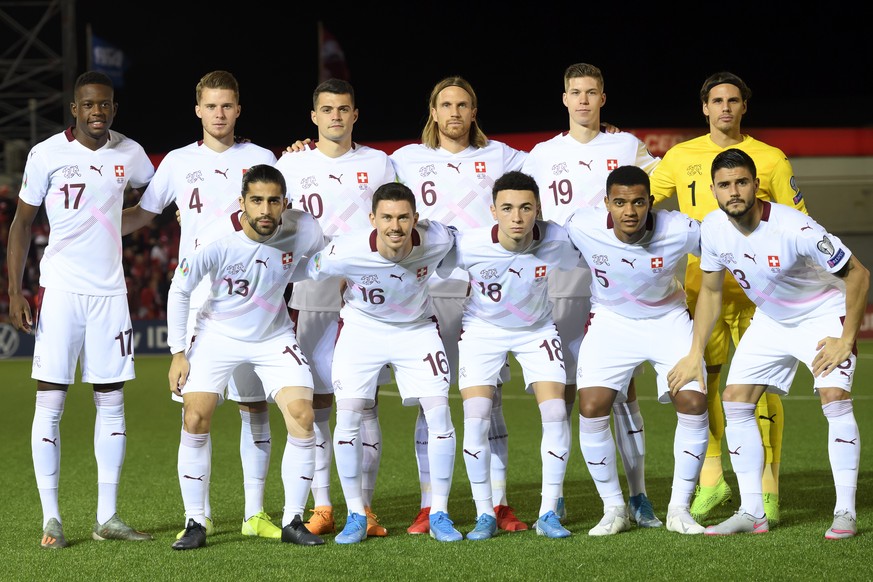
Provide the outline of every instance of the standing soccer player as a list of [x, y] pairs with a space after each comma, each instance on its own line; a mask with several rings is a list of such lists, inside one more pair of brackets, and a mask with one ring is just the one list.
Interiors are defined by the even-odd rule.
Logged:
[[[603, 74], [598, 67], [585, 63], [576, 63], [565, 68], [563, 102], [568, 111], [569, 129], [550, 139], [535, 145], [525, 160], [523, 171], [536, 179], [542, 194], [543, 218], [563, 225], [576, 209], [601, 205], [605, 197], [604, 185], [610, 172], [621, 165], [636, 165], [650, 174], [660, 160], [650, 154], [644, 143], [630, 133], [601, 131], [601, 111], [606, 102]], [[550, 272], [548, 290], [554, 309], [553, 314], [564, 346], [567, 377], [565, 394], [569, 419], [576, 395], [576, 358], [584, 333], [586, 319], [591, 307], [591, 270], [583, 263], [579, 268], [569, 272], [554, 270]], [[645, 432], [632, 378], [625, 402], [623, 398], [614, 404], [615, 433], [630, 490], [629, 506], [631, 518], [641, 527], [659, 527], [663, 524], [655, 515], [645, 487]], [[558, 514], [562, 518], [567, 514], [561, 497]]]
[[[250, 167], [243, 177], [239, 205], [242, 212], [217, 219], [232, 224], [230, 235], [220, 224], [202, 235], [201, 244], [182, 257], [172, 282], [168, 302], [168, 342], [173, 355], [168, 376], [170, 390], [183, 399], [184, 420], [178, 455], [178, 476], [187, 520], [184, 534], [172, 544], [176, 551], [205, 547], [207, 535], [204, 501], [211, 467], [211, 449], [208, 445], [212, 416], [234, 370], [241, 365], [250, 367], [260, 380], [269, 400], [280, 406], [288, 434], [282, 461], [282, 479], [285, 489], [285, 505], [281, 533], [282, 542], [318, 546], [324, 541], [306, 529], [301, 518], [309, 492], [315, 464], [315, 440], [312, 404], [313, 383], [308, 361], [297, 343], [284, 298], [285, 288], [294, 278], [306, 275], [301, 265], [326, 242], [321, 230], [310, 214], [287, 208], [286, 187], [282, 174], [270, 164]], [[196, 315], [193, 331], [188, 328], [191, 298], [204, 277], [209, 281], [209, 295]]]
[[833, 525], [824, 533], [826, 539], [844, 539], [856, 535], [856, 495], [860, 456], [859, 430], [853, 411], [851, 392], [857, 360], [855, 343], [866, 305], [870, 273], [843, 243], [808, 216], [794, 208], [757, 199], [760, 185], [753, 158], [744, 150], [732, 147], [716, 155], [711, 164], [712, 192], [720, 208], [707, 215], [702, 225], [701, 285], [695, 318], [693, 343], [688, 355], [676, 364], [668, 378], [672, 390], [692, 381], [702, 382], [704, 373], [701, 357], [722, 308], [722, 288], [727, 270], [757, 308], [754, 318], [736, 347], [722, 398], [730, 460], [740, 488], [741, 506], [732, 517], [705, 530], [708, 535], [768, 532], [769, 525], [762, 493], [763, 443], [755, 417], [756, 404], [766, 389], [787, 396], [800, 361], [810, 369], [828, 426], [828, 454], [836, 491]]
[[[195, 88], [195, 113], [201, 119], [203, 131], [200, 139], [188, 145], [171, 151], [162, 160], [149, 186], [137, 206], [124, 210], [122, 232], [126, 234], [148, 224], [168, 206], [175, 203], [180, 214], [181, 232], [178, 257], [187, 256], [201, 245], [204, 232], [217, 222], [231, 232], [230, 222], [224, 219], [237, 212], [243, 175], [251, 167], [258, 164], [275, 164], [276, 158], [272, 151], [248, 142], [238, 143], [234, 135], [235, 126], [242, 110], [239, 100], [239, 85], [234, 76], [227, 71], [217, 70], [202, 76]], [[245, 535], [279, 539], [281, 531], [264, 511], [264, 493], [272, 446], [268, 407], [263, 387], [249, 366], [242, 366], [233, 376], [227, 388], [227, 398], [238, 403], [241, 417], [240, 450], [243, 475], [245, 507], [241, 531]], [[205, 278], [192, 297], [189, 318], [189, 335], [193, 332], [197, 311], [209, 295], [209, 283]], [[205, 491], [206, 530], [211, 535], [213, 526], [208, 485]], [[211, 448], [211, 438], [207, 444]]]
[[[294, 193], [293, 205], [310, 213], [318, 220], [326, 236], [331, 237], [368, 227], [373, 191], [382, 184], [395, 181], [395, 171], [386, 153], [353, 142], [352, 132], [359, 115], [352, 85], [341, 79], [330, 79], [315, 87], [311, 120], [318, 127], [318, 140], [305, 146], [301, 144], [294, 153], [285, 153], [276, 164]], [[330, 493], [332, 454], [332, 439], [329, 422], [334, 400], [331, 372], [341, 302], [340, 277], [316, 281], [307, 280], [294, 283], [290, 305], [301, 349], [309, 356], [315, 387], [314, 401], [316, 444], [316, 468], [312, 486], [314, 508], [306, 526], [311, 532], [319, 535], [336, 531]], [[363, 409], [362, 438], [364, 443], [363, 478], [364, 503], [368, 522], [367, 536], [385, 536], [388, 532], [379, 523], [371, 508], [381, 454], [382, 439], [378, 416], [378, 405], [376, 400], [372, 406]], [[384, 367], [379, 384], [390, 382], [390, 371]]]
[[[380, 370], [390, 363], [404, 405], [419, 405], [427, 418], [428, 434], [427, 438], [433, 489], [429, 523], [430, 535], [439, 541], [457, 541], [464, 538], [453, 526], [448, 514], [448, 501], [454, 465], [456, 440], [449, 407], [450, 369], [428, 292], [427, 281], [454, 246], [456, 231], [438, 222], [418, 220], [414, 195], [406, 185], [392, 181], [379, 187], [372, 197], [371, 228], [340, 235], [309, 261], [308, 275], [315, 280], [341, 277], [346, 281], [331, 374], [337, 406], [334, 445], [336, 463], [348, 511], [345, 527], [334, 539], [341, 544], [357, 543], [366, 539], [368, 526], [362, 488], [362, 456], [361, 427], [363, 410], [374, 402]], [[390, 338], [391, 342], [377, 341], [373, 338]]]
[[[131, 322], [121, 260], [121, 215], [126, 188], [141, 189], [151, 180], [155, 169], [140, 144], [110, 128], [118, 109], [111, 79], [101, 72], [87, 71], [76, 79], [70, 110], [76, 125], [35, 145], [28, 155], [16, 213], [10, 227], [7, 254], [10, 320], [19, 331], [36, 332], [32, 376], [37, 382], [36, 404], [32, 430], [33, 463], [43, 514], [43, 534], [41, 544], [43, 548], [62, 548], [68, 545], [63, 532], [58, 499], [61, 442], [60, 423], [69, 386], [74, 380], [78, 361], [83, 381], [93, 385], [96, 414], [94, 449], [98, 473], [97, 510], [92, 536], [95, 540], [114, 539], [135, 541], [152, 539], [151, 535], [133, 530], [116, 513], [117, 490], [126, 450], [126, 429], [123, 390], [124, 382], [135, 377]], [[43, 203], [50, 227], [49, 242], [40, 261], [40, 291], [35, 319], [22, 292], [23, 271], [31, 241], [31, 226]]]
[[[401, 147], [390, 155], [399, 181], [408, 186], [416, 196], [421, 217], [462, 229], [490, 226], [493, 221], [490, 211], [492, 201], [491, 188], [496, 179], [508, 171], [521, 169], [526, 153], [512, 148], [501, 142], [489, 139], [477, 123], [478, 99], [469, 81], [457, 76], [443, 78], [432, 89], [429, 100], [429, 116], [422, 131], [421, 143]], [[492, 449], [491, 478], [498, 526], [505, 531], [527, 530], [529, 526], [517, 519], [507, 501], [506, 490], [508, 452], [508, 432], [502, 410], [501, 384], [509, 378], [507, 366], [494, 392], [489, 440]], [[469, 276], [458, 268], [454, 273], [445, 277], [435, 276], [430, 279], [430, 291], [452, 374], [456, 375], [458, 359], [458, 340], [464, 303], [469, 287]], [[431, 488], [428, 455], [428, 429], [424, 412], [419, 410], [415, 433], [415, 445], [421, 491], [420, 511], [407, 531], [413, 534], [427, 533], [431, 506]]]
[[[571, 440], [564, 397], [565, 372], [562, 343], [552, 317], [546, 282], [548, 272], [554, 269], [571, 270], [579, 264], [579, 254], [561, 226], [537, 219], [540, 212], [539, 190], [533, 177], [513, 170], [498, 178], [493, 186], [491, 212], [497, 224], [459, 232], [456, 244], [456, 266], [470, 274], [471, 293], [465, 302], [459, 351], [459, 383], [464, 409], [463, 455], [476, 507], [477, 523], [466, 539], [481, 540], [493, 537], [498, 527], [490, 480], [491, 451], [488, 443], [493, 393], [508, 354], [513, 354], [523, 369], [525, 389], [535, 395], [542, 422], [541, 458], [542, 462], [542, 499], [535, 526], [537, 533], [551, 538], [569, 537], [570, 532], [561, 525], [556, 511], [566, 471]], [[443, 265], [451, 273], [452, 264]]]
[[[682, 212], [699, 221], [718, 207], [709, 190], [711, 180], [709, 171], [713, 158], [727, 148], [737, 148], [746, 152], [756, 160], [760, 185], [757, 196], [763, 199], [785, 204], [805, 213], [806, 209], [790, 163], [782, 151], [741, 132], [741, 121], [748, 108], [751, 91], [741, 78], [729, 72], [719, 72], [705, 79], [700, 91], [703, 113], [709, 124], [709, 134], [673, 146], [652, 174], [651, 182], [656, 204], [668, 197], [676, 195]], [[731, 499], [731, 489], [723, 477], [722, 447], [725, 419], [720, 400], [721, 368], [727, 362], [731, 340], [735, 346], [750, 323], [756, 308], [735, 281], [729, 276], [724, 283], [722, 312], [707, 345], [706, 353], [710, 432], [709, 446], [691, 511], [696, 520], [703, 522], [712, 509]], [[784, 417], [781, 399], [776, 394], [764, 394], [758, 404], [757, 417], [765, 447], [765, 468], [763, 476], [764, 503], [771, 523], [779, 520], [778, 488]], [[694, 315], [701, 282], [700, 258], [689, 255], [685, 279], [689, 308]]]
[[699, 254], [700, 234], [698, 222], [676, 211], [651, 211], [652, 199], [649, 190], [649, 175], [631, 164], [612, 170], [606, 181], [606, 208], [592, 207], [575, 210], [565, 225], [571, 238], [593, 272], [592, 305], [578, 356], [577, 380], [580, 418], [579, 441], [585, 462], [603, 502], [604, 516], [588, 533], [593, 536], [615, 535], [631, 527], [618, 477], [615, 446], [609, 426], [609, 414], [616, 401], [626, 398], [626, 389], [635, 369], [648, 360], [658, 373], [658, 402], [673, 404], [678, 417], [673, 446], [674, 468], [666, 529], [683, 534], [698, 534], [704, 531], [688, 511], [708, 441], [708, 417], [704, 383], [693, 382], [676, 391], [668, 390], [666, 375], [691, 345], [692, 323], [681, 284], [675, 275], [688, 253]]

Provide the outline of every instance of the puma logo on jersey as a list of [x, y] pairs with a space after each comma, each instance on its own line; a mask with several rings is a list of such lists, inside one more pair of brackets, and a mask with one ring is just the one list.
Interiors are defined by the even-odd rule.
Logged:
[[521, 271], [524, 269], [522, 268], [517, 271], [511, 268], [510, 268], [507, 270], [511, 273], [516, 274], [520, 279], [521, 277]]
[[261, 264], [266, 268], [268, 267], [267, 262], [269, 260], [269, 256], [268, 258], [263, 260], [259, 259], [257, 259], [255, 260], [256, 264]]
[[343, 175], [344, 174], [340, 174], [339, 176], [332, 175], [334, 174], [329, 174], [329, 179], [331, 179], [335, 180], [340, 184], [342, 184], [341, 179]]
[[744, 257], [749, 259], [752, 260], [756, 265], [756, 255], [751, 255], [744, 253]]
[[101, 177], [102, 175], [102, 164], [99, 168], [94, 166], [95, 165], [91, 165], [89, 169], [96, 171]]
[[622, 257], [621, 262], [626, 263], [629, 265], [633, 268], [635, 268], [634, 263], [637, 259], [630, 260], [623, 258]]
[[586, 162], [580, 160], [578, 165], [582, 165], [589, 169], [590, 172], [591, 170], [591, 165], [593, 162], [593, 160], [590, 160], [590, 161], [586, 163]]
[[224, 171], [218, 170], [220, 169], [215, 169], [214, 172], [215, 174], [219, 174], [226, 178], [227, 180], [227, 172], [229, 169], [229, 168]]
[[328, 254], [328, 256], [331, 256], [335, 254], [335, 245], [332, 245]]
[[810, 225], [806, 224], [805, 226], [801, 227], [801, 229], [799, 230], [803, 231], [808, 229], [812, 229], [812, 227]]
[[456, 170], [457, 173], [460, 173], [460, 167], [461, 163], [459, 162], [457, 166], [447, 162], [446, 166]]
[[199, 239], [195, 238], [194, 247], [196, 249], [200, 247]]
[[390, 274], [389, 277], [390, 278], [395, 278], [401, 281], [402, 283], [402, 280], [403, 274], [398, 275], [394, 274]]

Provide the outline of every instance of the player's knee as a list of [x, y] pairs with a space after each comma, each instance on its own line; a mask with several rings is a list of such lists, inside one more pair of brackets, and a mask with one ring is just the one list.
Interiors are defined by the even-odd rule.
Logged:
[[299, 399], [289, 402], [282, 411], [286, 426], [289, 435], [295, 438], [304, 439], [314, 436], [314, 413], [311, 401]]
[[183, 422], [185, 431], [191, 434], [204, 434], [210, 432], [211, 424], [212, 411], [198, 406], [189, 405], [184, 408]]
[[708, 407], [707, 400], [705, 394], [693, 389], [681, 390], [674, 396], [674, 404], [677, 412], [690, 415], [700, 415], [708, 411]]

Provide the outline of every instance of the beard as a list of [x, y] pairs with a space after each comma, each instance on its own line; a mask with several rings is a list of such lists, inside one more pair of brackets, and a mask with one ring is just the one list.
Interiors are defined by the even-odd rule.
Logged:
[[[276, 230], [277, 226], [277, 222], [268, 217], [260, 217], [254, 218], [246, 215], [246, 218], [250, 227], [260, 236], [268, 236], [273, 234]], [[263, 218], [267, 218], [271, 221], [269, 225], [262, 225], [258, 222]]]
[[724, 212], [731, 218], [740, 218], [746, 215], [752, 208], [754, 204], [754, 200], [752, 203], [746, 204], [740, 208], [736, 205], [732, 205], [730, 209], [725, 205], [720, 202], [718, 204], [719, 208]]

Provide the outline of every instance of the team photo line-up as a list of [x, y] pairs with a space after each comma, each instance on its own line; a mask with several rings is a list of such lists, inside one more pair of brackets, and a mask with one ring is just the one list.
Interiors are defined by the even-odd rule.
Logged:
[[[210, 71], [196, 83], [194, 111], [202, 123], [202, 136], [164, 156], [156, 169], [139, 143], [111, 128], [118, 107], [110, 78], [88, 70], [74, 84], [71, 127], [33, 146], [28, 156], [7, 250], [10, 320], [17, 329], [35, 334], [32, 376], [37, 386], [31, 441], [34, 471], [42, 510], [42, 548], [66, 548], [59, 503], [60, 425], [68, 389], [80, 367], [81, 382], [93, 384], [98, 490], [94, 540], [153, 540], [121, 519], [115, 503], [126, 446], [123, 385], [135, 376], [122, 240], [176, 204], [179, 235], [178, 262], [166, 297], [170, 396], [182, 405], [177, 467], [185, 518], [172, 549], [200, 549], [214, 530], [210, 497], [212, 414], [224, 399], [237, 402], [241, 421], [240, 452], [245, 488], [242, 534], [318, 546], [329, 533], [341, 545], [387, 535], [372, 507], [381, 450], [381, 434], [377, 387], [395, 381], [403, 404], [419, 409], [413, 432], [420, 485], [420, 510], [406, 531], [443, 541], [480, 540], [530, 528], [515, 515], [507, 495], [508, 449], [501, 394], [513, 356], [541, 415], [541, 505], [533, 529], [547, 538], [568, 538], [563, 486], [571, 444], [571, 415], [579, 414], [578, 444], [603, 506], [603, 517], [587, 534], [607, 537], [637, 526], [713, 536], [766, 532], [779, 521], [779, 478], [784, 420], [780, 396], [788, 394], [800, 361], [809, 368], [828, 428], [827, 450], [835, 491], [834, 517], [825, 539], [855, 537], [860, 441], [851, 395], [858, 335], [869, 289], [869, 272], [840, 240], [811, 218], [784, 152], [740, 131], [752, 92], [737, 74], [718, 71], [703, 82], [699, 99], [710, 133], [675, 145], [659, 159], [638, 138], [600, 120], [606, 97], [602, 72], [591, 64], [567, 66], [563, 80], [568, 129], [524, 152], [488, 138], [477, 123], [478, 101], [472, 85], [456, 75], [434, 85], [420, 142], [386, 153], [352, 141], [358, 114], [352, 84], [333, 78], [315, 87], [310, 115], [319, 137], [295, 142], [279, 155], [233, 133], [242, 110], [238, 82], [227, 70]], [[647, 361], [655, 369], [658, 401], [675, 406], [674, 465], [670, 498], [661, 522], [646, 493], [644, 428], [634, 379]], [[285, 511], [276, 524], [264, 510], [265, 481], [271, 454], [269, 404], [280, 409], [287, 432], [281, 463]], [[462, 455], [472, 492], [475, 524], [463, 535], [447, 513], [456, 454]], [[50, 226], [48, 244], [39, 259], [39, 291], [32, 305], [23, 287], [34, 221], [42, 208]], [[724, 438], [739, 488], [739, 509], [725, 521], [704, 526], [710, 512], [734, 496], [721, 471]], [[348, 512], [337, 521], [329, 486], [335, 465]], [[448, 396], [457, 385], [463, 402], [463, 430], [452, 425]], [[627, 501], [619, 480], [619, 458], [627, 480]], [[657, 208], [674, 196], [680, 210]]]

